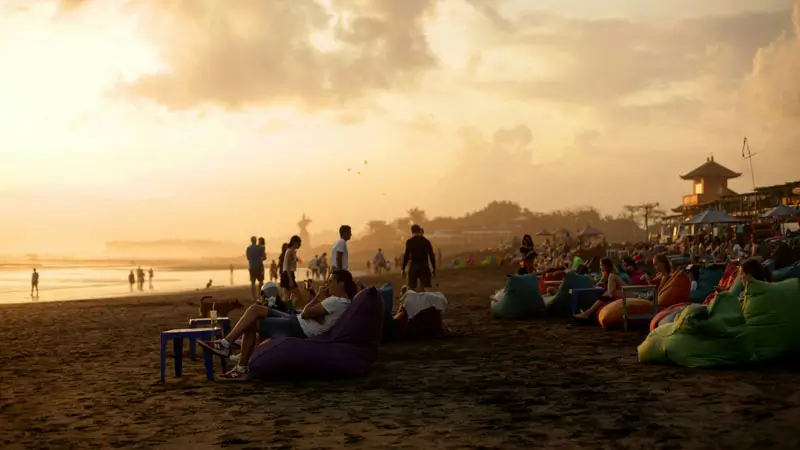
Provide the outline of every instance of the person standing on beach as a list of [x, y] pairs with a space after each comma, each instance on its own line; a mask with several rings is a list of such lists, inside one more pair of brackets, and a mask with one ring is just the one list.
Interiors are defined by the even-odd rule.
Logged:
[[[246, 248], [246, 256], [248, 261], [249, 275], [251, 287], [251, 296], [254, 303], [257, 299], [258, 292], [260, 293], [264, 280], [265, 271], [264, 266], [264, 260], [266, 259], [265, 246], [257, 244], [257, 238], [253, 235], [250, 240], [252, 244]], [[256, 282], [258, 282], [258, 286], [256, 289]]]
[[295, 306], [299, 305], [299, 300], [301, 300], [300, 293], [296, 279], [296, 273], [298, 261], [297, 250], [301, 247], [302, 239], [298, 236], [294, 235], [290, 239], [283, 257], [283, 264], [281, 269], [280, 286], [286, 291], [286, 300], [293, 299]]
[[[38, 288], [39, 280], [39, 274], [36, 269], [35, 267], [32, 272], [31, 281], [31, 299], [39, 296], [39, 286]], [[35, 291], [35, 297], [34, 296], [34, 289]]]
[[431, 244], [429, 240], [423, 236], [423, 231], [421, 227], [415, 224], [411, 228], [411, 232], [413, 236], [406, 241], [406, 247], [401, 268], [402, 268], [402, 276], [406, 277], [406, 267], [410, 264], [408, 270], [407, 287], [416, 291], [419, 284], [421, 292], [432, 286], [432, 278], [435, 277], [436, 269], [436, 258]]
[[278, 267], [274, 259], [271, 261], [270, 270], [270, 281], [273, 282], [279, 280], [278, 275]]
[[153, 282], [154, 272], [153, 268], [150, 268], [148, 271], [148, 281], [149, 287], [152, 291], [153, 287]]
[[131, 270], [128, 277], [129, 287], [130, 285], [130, 291], [133, 292], [136, 280], [133, 269]]
[[335, 243], [332, 250], [332, 258], [331, 269], [332, 271], [339, 270], [349, 270], [349, 267], [347, 241], [351, 240], [352, 234], [351, 227], [348, 225], [342, 225], [339, 229], [340, 238]]

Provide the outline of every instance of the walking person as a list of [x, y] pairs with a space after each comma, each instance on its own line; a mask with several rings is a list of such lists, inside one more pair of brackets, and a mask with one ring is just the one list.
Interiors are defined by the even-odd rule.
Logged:
[[295, 307], [299, 306], [298, 302], [301, 298], [300, 292], [296, 280], [296, 273], [298, 260], [297, 251], [301, 246], [302, 242], [300, 236], [294, 235], [290, 239], [283, 257], [283, 263], [280, 281], [280, 286], [286, 291], [286, 300], [293, 300]]
[[[39, 273], [38, 273], [36, 268], [33, 268], [32, 274], [31, 277], [31, 298], [38, 298], [39, 296]], [[34, 290], [35, 292], [35, 297], [34, 294]]]
[[331, 271], [339, 270], [349, 270], [349, 261], [347, 243], [352, 237], [351, 227], [348, 225], [342, 225], [339, 229], [339, 234], [340, 238], [336, 241], [333, 247], [332, 252]]
[[436, 257], [430, 241], [423, 236], [423, 231], [420, 226], [415, 224], [410, 228], [413, 236], [406, 241], [406, 247], [402, 264], [402, 276], [406, 277], [406, 267], [408, 266], [407, 288], [417, 291], [419, 285], [419, 290], [424, 292], [426, 288], [432, 287], [432, 279], [436, 273]]
[[[265, 272], [264, 267], [264, 260], [266, 259], [265, 246], [258, 245], [256, 236], [252, 236], [250, 239], [251, 244], [246, 248], [246, 256], [248, 263], [249, 276], [251, 288], [251, 296], [254, 303], [256, 301], [263, 285]], [[256, 288], [256, 281], [258, 285]]]

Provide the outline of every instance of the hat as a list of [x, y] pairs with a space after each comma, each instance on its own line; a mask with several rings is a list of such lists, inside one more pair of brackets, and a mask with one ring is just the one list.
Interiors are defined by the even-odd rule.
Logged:
[[261, 291], [261, 295], [266, 298], [272, 297], [276, 297], [280, 295], [280, 291], [278, 285], [273, 282], [266, 282], [262, 287]]

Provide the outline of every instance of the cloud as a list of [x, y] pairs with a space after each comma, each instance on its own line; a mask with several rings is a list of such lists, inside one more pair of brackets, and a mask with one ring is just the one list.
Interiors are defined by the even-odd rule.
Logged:
[[[230, 109], [258, 106], [294, 104], [307, 109], [339, 107], [367, 97], [370, 93], [413, 85], [418, 74], [436, 66], [437, 62], [423, 31], [423, 19], [434, 11], [435, 0], [379, 0], [370, 2], [359, 0], [332, 0], [330, 11], [315, 0], [237, 0], [236, 7], [226, 7], [219, 1], [140, 0], [138, 10], [144, 14], [150, 34], [168, 68], [165, 72], [144, 75], [131, 83], [121, 86], [121, 92], [132, 97], [149, 99], [172, 108], [181, 109], [211, 104]], [[317, 44], [315, 38], [326, 40], [329, 49]]]
[[87, 4], [93, 0], [59, 0], [58, 5], [58, 13], [68, 13], [74, 11]]
[[796, 122], [800, 121], [800, 0], [795, 0], [792, 18], [794, 27], [792, 33], [784, 33], [772, 43], [758, 50], [753, 61], [752, 69], [744, 85], [744, 92], [751, 104], [760, 110], [775, 118]]
[[713, 74], [735, 79], [746, 75], [752, 55], [761, 47], [776, 38], [780, 31], [791, 26], [785, 11], [752, 12], [687, 19], [670, 24], [650, 23], [645, 21], [623, 18], [595, 19], [576, 19], [560, 16], [548, 11], [528, 11], [518, 14], [514, 20], [503, 18], [498, 8], [503, 2], [488, 0], [468, 0], [487, 16], [496, 29], [497, 48], [508, 48], [524, 53], [529, 58], [547, 61], [552, 69], [550, 74], [528, 79], [505, 80], [499, 79], [482, 81], [479, 85], [514, 97], [584, 105], [608, 105], [637, 92], [665, 89], [677, 84], [691, 82], [704, 75]]

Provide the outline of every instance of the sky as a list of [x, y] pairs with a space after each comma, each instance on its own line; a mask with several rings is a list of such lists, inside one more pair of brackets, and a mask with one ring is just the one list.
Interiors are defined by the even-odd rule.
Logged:
[[303, 212], [312, 217], [312, 233], [347, 223], [360, 231], [368, 220], [397, 218], [416, 206], [433, 216], [462, 214], [494, 200], [510, 200], [536, 211], [592, 206], [614, 215], [626, 204], [657, 201], [667, 208], [678, 206], [692, 186], [679, 178], [711, 156], [743, 176], [730, 185], [741, 193], [753, 188], [748, 165], [740, 153], [744, 135], [752, 145], [756, 186], [800, 180], [800, 0], [594, 0], [192, 0], [2, 0], [0, 12], [0, 253], [95, 251], [107, 240], [176, 238], [245, 241], [251, 234], [273, 236], [293, 233]]

